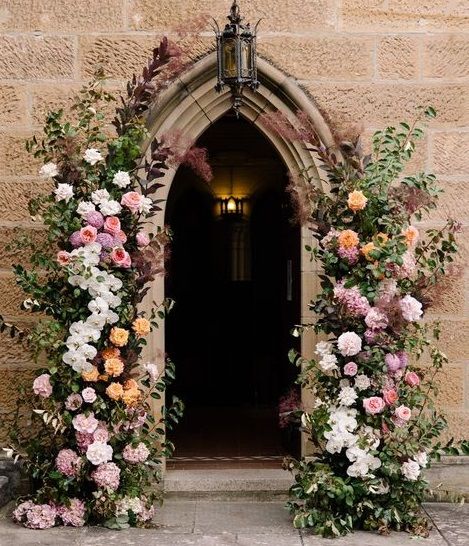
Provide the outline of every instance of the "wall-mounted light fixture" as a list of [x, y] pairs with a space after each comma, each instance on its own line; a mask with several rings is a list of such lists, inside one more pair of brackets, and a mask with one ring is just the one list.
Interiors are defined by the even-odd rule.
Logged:
[[227, 85], [231, 90], [233, 101], [233, 107], [238, 117], [242, 102], [243, 91], [247, 87], [255, 91], [260, 85], [257, 79], [256, 38], [256, 33], [259, 20], [252, 31], [249, 23], [243, 24], [243, 19], [240, 14], [240, 10], [236, 0], [234, 0], [228, 18], [229, 22], [221, 32], [216, 20], [214, 29], [217, 41], [217, 55], [218, 81], [215, 88], [219, 93]]
[[231, 196], [227, 198], [223, 198], [219, 200], [220, 204], [220, 215], [226, 217], [228, 216], [235, 217], [233, 216], [242, 217], [244, 213], [244, 199]]

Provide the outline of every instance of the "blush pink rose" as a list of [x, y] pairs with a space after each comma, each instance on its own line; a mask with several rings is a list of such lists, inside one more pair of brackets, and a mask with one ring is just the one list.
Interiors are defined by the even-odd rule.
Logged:
[[81, 239], [84, 244], [90, 244], [96, 241], [97, 235], [97, 229], [93, 226], [88, 225], [88, 226], [83, 227], [80, 231], [80, 235]]
[[114, 216], [110, 216], [105, 219], [104, 226], [104, 231], [110, 234], [115, 236], [116, 235], [120, 232], [121, 228], [121, 224], [119, 218], [118, 218]]
[[56, 260], [58, 264], [62, 266], [66, 266], [70, 263], [71, 259], [71, 258], [70, 254], [66, 251], [60, 250], [57, 254]]
[[407, 372], [405, 376], [405, 381], [409, 386], [414, 387], [419, 385], [420, 383], [420, 377], [414, 372]]
[[52, 393], [52, 386], [50, 383], [50, 374], [42, 374], [35, 379], [33, 383], [33, 390], [35, 394], [40, 396], [44, 398], [48, 398]]
[[344, 375], [351, 376], [355, 376], [357, 372], [358, 368], [356, 363], [354, 362], [348, 362], [344, 367], [343, 371]]
[[385, 403], [382, 397], [373, 396], [375, 397], [365, 398], [363, 401], [363, 407], [367, 413], [373, 415], [381, 413], [385, 407]]
[[125, 244], [127, 240], [127, 236], [124, 231], [120, 230], [116, 235], [115, 237], [121, 244]]
[[410, 420], [411, 416], [411, 409], [403, 405], [401, 405], [395, 409], [394, 415], [399, 419], [406, 422]]
[[145, 247], [149, 245], [150, 241], [150, 239], [147, 233], [143, 231], [140, 231], [136, 236], [136, 241], [138, 246], [141, 247]]
[[383, 392], [383, 398], [386, 404], [390, 406], [394, 404], [398, 399], [399, 397], [397, 391], [394, 389], [384, 389]]
[[121, 204], [129, 209], [134, 213], [138, 212], [141, 206], [142, 202], [143, 196], [137, 192], [133, 191], [125, 193], [122, 197]]
[[118, 247], [113, 249], [110, 255], [112, 260], [117, 266], [125, 268], [129, 268], [131, 264], [131, 259], [129, 254], [122, 247]]

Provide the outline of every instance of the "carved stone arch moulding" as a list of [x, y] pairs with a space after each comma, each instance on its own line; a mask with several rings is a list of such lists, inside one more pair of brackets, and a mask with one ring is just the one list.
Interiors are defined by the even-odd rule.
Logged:
[[[174, 82], [159, 96], [158, 101], [150, 111], [146, 121], [150, 134], [148, 142], [144, 145], [147, 149], [152, 139], [170, 131], [177, 130], [195, 142], [207, 128], [232, 108], [231, 95], [229, 89], [219, 94], [214, 90], [217, 80], [216, 54], [212, 53], [203, 58]], [[310, 174], [319, 178], [314, 156], [299, 142], [292, 142], [271, 131], [261, 124], [260, 115], [265, 112], [280, 111], [291, 120], [299, 110], [307, 114], [314, 124], [315, 129], [326, 146], [334, 146], [332, 134], [322, 115], [312, 101], [293, 79], [260, 57], [258, 63], [258, 77], [261, 85], [257, 92], [246, 91], [240, 113], [261, 131], [272, 144], [290, 172], [295, 174], [308, 168]], [[308, 304], [316, 289], [317, 273], [315, 264], [311, 262], [307, 254], [302, 252], [301, 266], [302, 288], [302, 320], [308, 322], [313, 318], [309, 315]], [[164, 326], [154, 333], [149, 341], [144, 358], [157, 362], [159, 366], [163, 366], [165, 338]], [[176, 170], [170, 169], [162, 180], [164, 187], [160, 190], [159, 197], [166, 200], [162, 204], [163, 211], [154, 217], [153, 231], [164, 223], [165, 205]], [[157, 278], [147, 296], [148, 305], [152, 301], [160, 302], [164, 300], [164, 278]], [[314, 339], [303, 339], [303, 350], [306, 357]], [[312, 240], [307, 230], [302, 229], [301, 246]]]

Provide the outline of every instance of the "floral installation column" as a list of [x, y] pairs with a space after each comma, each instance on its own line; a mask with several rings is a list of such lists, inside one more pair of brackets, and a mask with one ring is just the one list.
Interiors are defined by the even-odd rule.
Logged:
[[[306, 142], [309, 149], [319, 157], [324, 190], [306, 172], [292, 181], [290, 187], [296, 202], [299, 217], [310, 228], [318, 245], [308, 248], [312, 259], [321, 265], [320, 294], [309, 306], [316, 316], [315, 324], [297, 326], [294, 332], [299, 335], [311, 328], [323, 338], [315, 347], [316, 358], [309, 360], [292, 351], [290, 359], [302, 369], [298, 381], [313, 393], [314, 407], [301, 413], [302, 428], [313, 449], [313, 456], [299, 461], [289, 460], [286, 465], [295, 475], [289, 505], [296, 527], [308, 527], [322, 536], [339, 536], [356, 529], [377, 530], [386, 534], [392, 529], [427, 535], [428, 524], [420, 508], [427, 485], [422, 473], [432, 459], [445, 452], [458, 452], [451, 442], [443, 447], [438, 439], [446, 425], [445, 420], [434, 408], [432, 398], [437, 389], [435, 377], [448, 358], [433, 345], [433, 337], [438, 337], [438, 326], [423, 321], [424, 313], [436, 296], [435, 286], [441, 278], [456, 271], [449, 266], [457, 249], [454, 235], [460, 226], [450, 219], [443, 228], [420, 232], [415, 223], [436, 206], [439, 193], [434, 176], [426, 173], [406, 174], [404, 168], [423, 133], [418, 121], [411, 126], [406, 123], [377, 132], [372, 139], [372, 154], [364, 156], [358, 139], [340, 143], [334, 151], [323, 145], [306, 116], [301, 113], [293, 124], [276, 115], [265, 115], [264, 123], [291, 138]], [[429, 119], [436, 115], [430, 107], [425, 114]]]
[[[15, 266], [17, 281], [30, 296], [24, 303], [25, 308], [48, 315], [27, 336], [34, 356], [46, 353], [48, 367], [40, 371], [25, 398], [32, 399], [36, 422], [31, 430], [25, 430], [22, 419], [12, 431], [13, 444], [6, 451], [23, 461], [33, 483], [34, 493], [26, 499], [21, 499], [13, 514], [15, 521], [33, 529], [42, 529], [58, 525], [102, 524], [114, 528], [145, 524], [152, 519], [163, 457], [171, 453], [172, 445], [164, 440], [164, 428], [177, 421], [182, 411], [182, 403], [175, 398], [158, 421], [152, 416], [150, 400], [159, 400], [168, 383], [174, 376], [174, 366], [168, 361], [163, 371], [154, 362], [140, 363], [139, 356], [149, 334], [164, 317], [171, 303], [161, 302], [145, 315], [138, 309], [154, 277], [164, 271], [164, 250], [170, 236], [165, 228], [151, 234], [146, 230], [151, 218], [159, 209], [154, 193], [162, 186], [158, 181], [169, 167], [187, 161], [206, 178], [211, 175], [202, 150], [180, 144], [171, 136], [172, 145], [153, 139], [148, 157], [142, 157], [141, 144], [147, 136], [144, 115], [161, 90], [183, 66], [179, 50], [164, 39], [141, 75], [129, 82], [126, 96], [116, 110], [114, 135], [104, 113], [115, 100], [107, 91], [100, 76], [82, 90], [74, 106], [77, 122], [64, 121], [62, 111], [49, 114], [42, 138], [33, 138], [28, 144], [30, 151], [44, 163], [40, 170], [41, 177], [51, 182], [52, 192], [29, 203], [31, 215], [41, 218], [47, 229], [44, 247], [32, 246], [31, 268]], [[18, 240], [17, 245], [28, 246], [28, 241]]]

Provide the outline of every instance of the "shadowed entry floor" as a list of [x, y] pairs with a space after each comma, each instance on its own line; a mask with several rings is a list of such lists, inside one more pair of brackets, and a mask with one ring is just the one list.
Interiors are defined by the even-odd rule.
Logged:
[[[288, 444], [279, 428], [278, 405], [280, 397], [292, 388], [296, 372], [286, 356], [294, 341], [289, 334], [292, 325], [299, 322], [300, 292], [300, 254], [299, 229], [291, 223], [292, 213], [286, 189], [288, 179], [285, 167], [270, 144], [257, 129], [245, 120], [226, 116], [208, 129], [197, 144], [207, 149], [215, 176], [208, 185], [183, 168], [178, 171], [168, 198], [166, 220], [174, 234], [166, 281], [166, 294], [177, 302], [166, 323], [166, 352], [176, 365], [176, 381], [168, 395], [178, 395], [186, 404], [185, 416], [177, 429], [167, 435], [176, 445], [175, 457], [200, 459], [262, 457], [270, 461], [298, 448], [299, 437]], [[244, 208], [241, 214], [222, 214], [219, 200], [232, 195], [243, 200]]]

